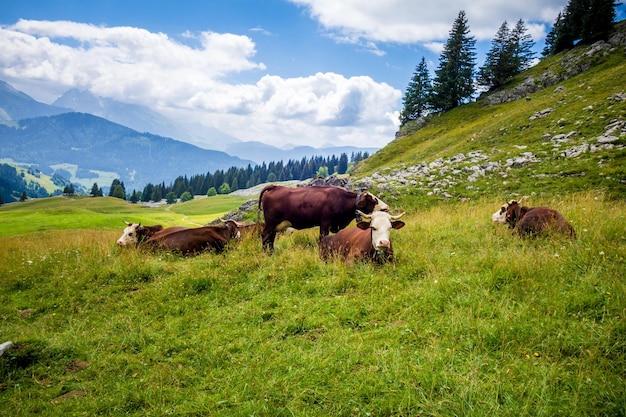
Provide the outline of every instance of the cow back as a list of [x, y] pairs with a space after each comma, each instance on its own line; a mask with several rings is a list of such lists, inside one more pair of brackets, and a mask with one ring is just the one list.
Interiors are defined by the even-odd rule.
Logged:
[[570, 237], [576, 237], [575, 230], [562, 214], [555, 210], [548, 207], [536, 207], [528, 210], [524, 215], [517, 223], [514, 230], [521, 236], [538, 236], [547, 233], [558, 233]]
[[147, 244], [157, 248], [180, 253], [184, 255], [193, 254], [208, 250], [219, 253], [223, 251], [230, 240], [233, 234], [232, 228], [227, 225], [221, 225], [219, 226], [205, 226], [197, 228], [186, 228], [168, 233], [154, 236], [146, 241]]
[[371, 233], [369, 229], [364, 230], [357, 227], [352, 227], [341, 231], [334, 235], [329, 235], [322, 238], [320, 242], [320, 257], [325, 260], [334, 256], [348, 260], [353, 260], [359, 258], [369, 258], [373, 256], [375, 252], [372, 245]]

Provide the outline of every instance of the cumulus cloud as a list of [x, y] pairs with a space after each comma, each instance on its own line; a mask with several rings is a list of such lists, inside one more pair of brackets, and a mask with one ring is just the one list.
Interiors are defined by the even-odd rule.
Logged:
[[503, 21], [507, 20], [511, 24], [522, 18], [530, 27], [529, 32], [536, 41], [545, 35], [545, 24], [552, 24], [559, 11], [567, 4], [567, 0], [529, 0], [522, 2], [494, 0], [441, 0], [434, 2], [427, 2], [411, 0], [393, 0], [364, 2], [360, 0], [290, 0], [295, 4], [306, 8], [311, 17], [317, 20], [329, 31], [329, 35], [347, 42], [358, 44], [372, 42], [432, 45], [446, 41], [453, 22], [460, 10], [465, 10], [472, 33], [479, 41], [492, 39]]
[[[60, 94], [71, 88], [87, 89], [95, 95], [148, 106], [181, 120], [203, 124], [221, 129], [243, 140], [262, 140], [279, 146], [294, 141], [331, 141], [338, 144], [354, 138], [355, 132], [383, 123], [386, 127], [381, 133], [367, 134], [368, 146], [382, 146], [391, 139], [398, 124], [389, 118], [397, 106], [401, 92], [384, 83], [378, 83], [369, 77], [347, 77], [333, 73], [321, 73], [303, 77], [289, 78], [265, 74], [265, 65], [254, 61], [255, 45], [247, 36], [209, 32], [184, 33], [179, 40], [162, 33], [153, 33], [143, 29], [130, 27], [106, 27], [74, 22], [21, 20], [14, 25], [0, 28], [0, 74], [5, 78], [20, 80], [30, 79], [56, 86]], [[258, 83], [234, 84], [226, 81], [227, 77], [245, 71], [258, 71]]]

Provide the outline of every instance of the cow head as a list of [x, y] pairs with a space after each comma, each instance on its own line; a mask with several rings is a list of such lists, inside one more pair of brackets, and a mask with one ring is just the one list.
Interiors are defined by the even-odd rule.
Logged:
[[519, 201], [515, 200], [512, 200], [502, 206], [499, 210], [492, 214], [492, 221], [496, 223], [505, 224], [512, 228], [513, 228], [522, 216], [522, 206], [519, 204], [527, 197], [522, 197]]
[[117, 241], [117, 245], [121, 247], [129, 245], [135, 245], [138, 243], [137, 234], [138, 229], [142, 228], [141, 223], [131, 223], [124, 221], [127, 226], [123, 231], [122, 235]]
[[241, 233], [239, 229], [239, 226], [237, 222], [229, 219], [224, 221], [224, 225], [225, 225], [229, 232], [229, 239], [240, 239], [241, 237]]
[[367, 191], [357, 196], [357, 211], [365, 213], [371, 213], [375, 211], [381, 211], [386, 212], [389, 210], [389, 206], [373, 194]]
[[371, 214], [367, 214], [359, 211], [358, 214], [361, 216], [362, 220], [357, 223], [357, 227], [363, 230], [370, 229], [371, 233], [373, 250], [374, 249], [377, 255], [391, 251], [390, 233], [391, 229], [400, 229], [406, 224], [399, 220], [405, 213], [393, 215], [383, 211], [375, 211]]

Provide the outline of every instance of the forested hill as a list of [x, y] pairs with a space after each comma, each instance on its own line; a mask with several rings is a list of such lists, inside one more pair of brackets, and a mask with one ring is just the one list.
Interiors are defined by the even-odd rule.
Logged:
[[391, 143], [360, 164], [353, 174], [360, 186], [377, 188], [400, 199], [406, 193], [422, 196], [421, 202], [474, 198], [483, 195], [494, 195], [503, 198], [535, 193], [555, 194], [586, 189], [602, 190], [622, 198], [626, 197], [626, 21], [621, 21], [609, 42], [597, 42], [592, 45], [576, 47], [543, 60], [537, 65], [521, 73], [497, 91], [449, 111], [430, 115], [417, 123], [406, 124]]

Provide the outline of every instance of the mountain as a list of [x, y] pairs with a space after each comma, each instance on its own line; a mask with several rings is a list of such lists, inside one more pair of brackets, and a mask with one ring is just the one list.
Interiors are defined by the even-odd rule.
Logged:
[[378, 148], [364, 148], [349, 146], [316, 148], [309, 146], [299, 146], [285, 150], [256, 141], [233, 143], [225, 147], [224, 151], [232, 155], [236, 155], [242, 158], [253, 160], [258, 164], [265, 162], [278, 161], [300, 160], [303, 158], [307, 158], [318, 156], [328, 157], [334, 155], [338, 157], [344, 152], [350, 159], [351, 154], [360, 152], [372, 154], [378, 150]]
[[0, 121], [5, 121], [18, 120], [42, 116], [50, 116], [70, 112], [70, 109], [57, 106], [52, 106], [36, 101], [26, 94], [15, 89], [5, 82], [0, 80]]
[[162, 136], [176, 139], [195, 144], [211, 142], [210, 149], [221, 150], [227, 144], [239, 142], [239, 140], [216, 129], [191, 124], [183, 127], [159, 113], [144, 106], [126, 103], [111, 99], [95, 96], [89, 92], [76, 89], [71, 89], [56, 100], [53, 105], [69, 108], [76, 112], [92, 114], [141, 132], [148, 132]]
[[109, 186], [114, 178], [118, 178], [125, 183], [126, 190], [141, 189], [148, 183], [172, 182], [177, 176], [201, 174], [234, 167], [244, 167], [253, 162], [228, 155], [224, 152], [202, 149], [190, 144], [148, 133], [142, 133], [99, 117], [83, 113], [65, 113], [59, 115], [26, 119], [10, 124], [0, 124], [0, 158], [8, 158], [17, 163], [34, 167], [48, 175], [57, 174], [89, 188], [95, 181], [102, 187]]

